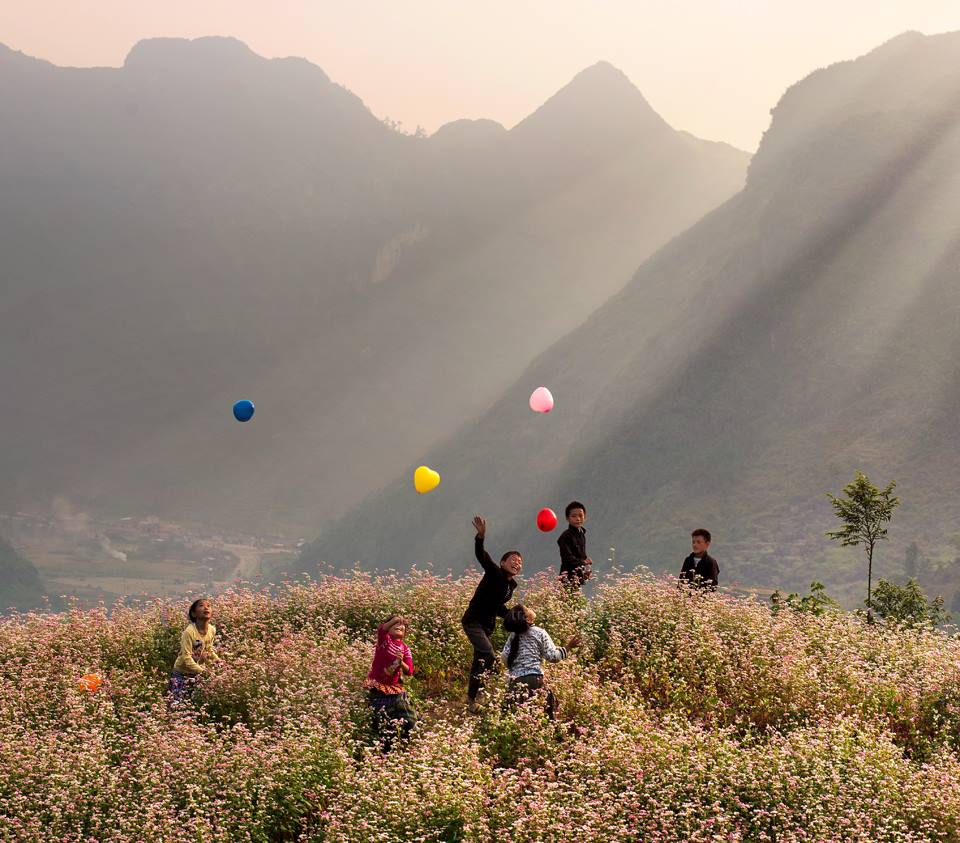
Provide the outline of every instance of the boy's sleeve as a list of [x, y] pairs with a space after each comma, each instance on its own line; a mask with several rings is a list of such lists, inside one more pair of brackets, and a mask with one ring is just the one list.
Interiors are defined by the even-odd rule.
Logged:
[[553, 663], [558, 662], [565, 658], [567, 654], [566, 648], [556, 646], [549, 634], [545, 630], [541, 630], [541, 635], [537, 637], [540, 644], [542, 657], [547, 661]]
[[716, 590], [718, 586], [718, 582], [719, 568], [717, 561], [712, 558], [711, 577], [712, 589]]
[[185, 629], [181, 635], [180, 644], [180, 658], [184, 667], [188, 672], [195, 673], [202, 673], [205, 669], [203, 665], [195, 661], [193, 657], [193, 647], [194, 639], [190, 634], [189, 629]]
[[478, 535], [475, 539], [475, 554], [478, 561], [486, 572], [495, 572], [499, 568], [493, 561], [489, 554], [484, 547], [484, 538]]

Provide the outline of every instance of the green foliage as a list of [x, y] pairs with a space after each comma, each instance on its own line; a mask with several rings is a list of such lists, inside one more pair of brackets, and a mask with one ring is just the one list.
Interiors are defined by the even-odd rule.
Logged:
[[949, 615], [944, 611], [944, 597], [938, 596], [930, 602], [915, 580], [911, 578], [902, 586], [881, 578], [873, 594], [872, 605], [877, 614], [887, 620], [910, 626], [935, 626], [945, 623], [949, 620]]
[[519, 765], [537, 767], [556, 757], [562, 747], [554, 735], [554, 730], [545, 713], [543, 692], [539, 692], [531, 700], [518, 704], [511, 696], [506, 682], [488, 684], [486, 692], [489, 701], [485, 705], [476, 732], [480, 748], [480, 757], [499, 767], [515, 767]]
[[784, 598], [779, 590], [775, 591], [771, 596], [772, 609], [775, 613], [785, 606], [795, 611], [804, 612], [818, 616], [830, 611], [842, 611], [839, 603], [827, 594], [824, 584], [815, 581], [810, 583], [810, 594], [801, 597], [798, 593], [790, 593]]
[[854, 480], [843, 489], [844, 498], [827, 493], [834, 508], [835, 514], [842, 524], [841, 528], [825, 533], [829, 538], [840, 541], [843, 546], [867, 545], [871, 547], [879, 540], [887, 537], [887, 529], [885, 525], [891, 521], [893, 511], [900, 503], [900, 499], [892, 494], [897, 482], [892, 480], [882, 491], [872, 484], [867, 477], [858, 470]]
[[827, 537], [840, 542], [842, 546], [863, 546], [868, 557], [868, 587], [866, 604], [870, 618], [872, 571], [872, 563], [876, 542], [887, 538], [887, 525], [891, 520], [894, 509], [900, 504], [900, 499], [892, 493], [897, 481], [891, 481], [882, 491], [873, 485], [867, 476], [857, 471], [854, 480], [843, 489], [844, 498], [827, 493], [842, 527], [826, 532]]
[[343, 762], [324, 738], [306, 733], [299, 737], [299, 746], [295, 762], [285, 766], [276, 778], [274, 786], [269, 795], [264, 824], [264, 840], [293, 840], [301, 830], [317, 825], [316, 818], [323, 806], [320, 797], [335, 786], [337, 779], [342, 773]]

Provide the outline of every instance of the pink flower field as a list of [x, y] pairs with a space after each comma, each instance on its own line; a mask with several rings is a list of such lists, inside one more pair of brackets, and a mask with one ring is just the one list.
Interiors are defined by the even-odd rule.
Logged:
[[[220, 662], [199, 685], [192, 705], [171, 710], [164, 695], [188, 602], [16, 616], [0, 621], [0, 839], [15, 841], [620, 841], [960, 841], [960, 641], [938, 632], [897, 629], [838, 612], [816, 617], [723, 595], [682, 593], [670, 582], [639, 575], [617, 575], [600, 584], [591, 600], [568, 595], [546, 578], [525, 579], [517, 594], [558, 642], [578, 631], [586, 642], [575, 658], [545, 668], [561, 712], [553, 723], [535, 703], [515, 709], [501, 704], [503, 678], [494, 678], [481, 716], [464, 714], [463, 697], [471, 651], [458, 622], [477, 578], [451, 579], [415, 571], [402, 577], [355, 575], [261, 590], [242, 587], [213, 599]], [[417, 673], [408, 689], [422, 718], [409, 745], [384, 757], [372, 739], [362, 682], [369, 667], [376, 627], [392, 611], [406, 614]], [[95, 692], [80, 688], [77, 680], [93, 672], [105, 680]]]

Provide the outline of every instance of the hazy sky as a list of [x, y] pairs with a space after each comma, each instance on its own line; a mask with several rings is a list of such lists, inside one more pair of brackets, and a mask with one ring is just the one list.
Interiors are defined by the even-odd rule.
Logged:
[[401, 121], [411, 131], [419, 124], [431, 132], [447, 121], [463, 117], [488, 117], [511, 127], [584, 68], [603, 59], [622, 69], [670, 124], [700, 136], [754, 151], [774, 106], [786, 87], [818, 67], [859, 55], [910, 28], [927, 34], [960, 29], [959, 0], [607, 0], [273, 0], [25, 0], [0, 0], [0, 43], [64, 66], [120, 65], [134, 42], [152, 36], [233, 35], [264, 56], [302, 55], [323, 68], [331, 78], [358, 94], [376, 115]]

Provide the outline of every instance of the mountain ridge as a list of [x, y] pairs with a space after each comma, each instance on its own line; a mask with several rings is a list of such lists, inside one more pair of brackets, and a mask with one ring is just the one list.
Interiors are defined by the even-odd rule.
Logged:
[[[947, 418], [960, 401], [951, 326], [960, 309], [948, 280], [958, 263], [960, 184], [949, 163], [960, 147], [957, 121], [960, 74], [953, 70], [952, 86], [938, 76], [946, 53], [960, 57], [960, 36], [913, 43], [897, 108], [875, 109], [860, 99], [851, 118], [837, 125], [832, 116], [838, 100], [825, 101], [823, 115], [790, 113], [808, 92], [793, 90], [789, 108], [780, 104], [761, 148], [746, 187], [644, 261], [631, 282], [569, 335], [541, 354], [489, 411], [422, 457], [446, 479], [427, 501], [410, 500], [404, 477], [398, 478], [305, 549], [303, 562], [402, 566], [427, 560], [460, 571], [469, 566], [469, 512], [488, 514], [496, 546], [520, 546], [534, 569], [557, 564], [554, 540], [533, 530], [533, 514], [544, 504], [559, 509], [573, 498], [587, 502], [591, 555], [603, 565], [605, 547], [616, 547], [616, 559], [669, 570], [685, 556], [689, 530], [702, 525], [712, 530], [724, 580], [805, 588], [813, 578], [838, 587], [846, 600], [861, 579], [853, 552], [839, 555], [823, 537], [832, 517], [823, 492], [841, 489], [859, 467], [878, 482], [899, 478], [905, 502], [894, 523], [898, 545], [917, 540], [941, 554], [948, 548], [949, 501], [960, 489], [940, 476], [939, 465], [955, 467], [956, 435]], [[547, 418], [531, 418], [525, 398], [540, 383], [550, 386], [558, 402]], [[853, 75], [839, 86], [853, 96], [864, 67], [858, 60], [836, 71]], [[937, 78], [940, 95], [917, 102], [905, 94], [911, 78], [925, 94]], [[806, 134], [805, 155], [785, 156], [784, 150], [800, 148], [784, 127], [794, 125]], [[897, 548], [884, 548], [883, 577], [897, 573]], [[901, 53], [892, 51], [882, 77], [903, 70]]]
[[[173, 520], [271, 532], [299, 531], [338, 515], [436, 439], [444, 437], [503, 389], [532, 357], [622, 285], [642, 257], [742, 186], [748, 156], [693, 145], [675, 132], [653, 146], [631, 140], [612, 158], [568, 136], [551, 136], [544, 147], [496, 130], [491, 144], [412, 137], [386, 127], [354, 95], [307, 62], [251, 58], [242, 43], [166, 40], [132, 50], [131, 67], [183, 50], [228, 57], [216, 72], [111, 69], [0, 73], [0, 105], [7, 115], [0, 168], [0, 243], [7, 294], [0, 352], [22, 362], [4, 371], [0, 388], [21, 398], [0, 420], [7, 448], [0, 466], [10, 481], [0, 493], [2, 506], [42, 510], [56, 493], [105, 517], [140, 511]], [[249, 425], [235, 425], [228, 409], [239, 396], [254, 399], [259, 412]], [[456, 403], [437, 398], [461, 392]]]

